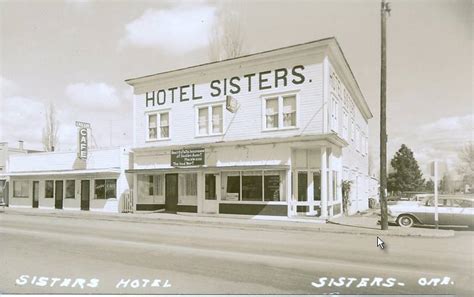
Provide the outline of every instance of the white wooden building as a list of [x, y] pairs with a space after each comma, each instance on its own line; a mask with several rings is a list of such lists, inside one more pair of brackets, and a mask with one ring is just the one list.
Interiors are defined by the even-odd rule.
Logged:
[[129, 165], [129, 149], [124, 147], [113, 148], [89, 151], [87, 160], [78, 159], [77, 152], [49, 152], [10, 156], [8, 175], [10, 179], [9, 196], [9, 207], [76, 210], [85, 210], [111, 212], [119, 212], [123, 210], [124, 199], [128, 195], [130, 186], [125, 171]]
[[165, 210], [173, 212], [187, 212], [228, 214], [334, 217], [342, 214], [342, 180], [352, 180], [349, 213], [368, 209], [368, 120], [373, 116], [335, 37], [321, 40], [231, 59], [125, 80], [134, 90], [134, 135], [132, 168], [126, 172], [133, 174], [135, 210]]

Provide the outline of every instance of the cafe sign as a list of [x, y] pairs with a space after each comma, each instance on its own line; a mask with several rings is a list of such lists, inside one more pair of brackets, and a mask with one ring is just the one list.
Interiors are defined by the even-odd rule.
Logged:
[[90, 123], [88, 123], [76, 121], [76, 127], [78, 127], [78, 148], [77, 157], [82, 160], [86, 160], [88, 155], [88, 129], [90, 129], [91, 128]]
[[198, 166], [204, 165], [205, 153], [205, 148], [191, 148], [188, 149], [171, 150], [171, 166], [175, 167], [179, 167]]

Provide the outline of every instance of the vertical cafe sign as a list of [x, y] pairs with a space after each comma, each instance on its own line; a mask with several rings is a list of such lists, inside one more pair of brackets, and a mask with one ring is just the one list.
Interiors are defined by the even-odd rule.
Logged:
[[75, 123], [78, 128], [78, 158], [84, 160], [88, 159], [87, 158], [88, 152], [88, 129], [90, 129], [90, 123], [88, 123], [76, 121]]

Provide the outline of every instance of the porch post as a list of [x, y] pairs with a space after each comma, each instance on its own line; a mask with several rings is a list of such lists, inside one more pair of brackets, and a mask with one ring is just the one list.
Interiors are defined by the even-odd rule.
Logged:
[[329, 154], [328, 171], [328, 199], [331, 204], [329, 207], [329, 216], [332, 217], [333, 215], [333, 206], [332, 206], [335, 199], [333, 191], [333, 165], [333, 156], [332, 149], [331, 149]]
[[327, 206], [327, 175], [328, 170], [327, 169], [327, 148], [322, 146], [321, 151], [321, 215], [320, 217], [325, 219], [328, 217]]
[[292, 186], [291, 174], [292, 170], [291, 168], [286, 171], [286, 195], [288, 208], [287, 209], [287, 215], [288, 217], [292, 217], [293, 215], [293, 210], [292, 212], [293, 206], [293, 198], [291, 194], [292, 192]]
[[139, 194], [138, 187], [138, 173], [133, 173], [133, 188], [132, 190], [133, 212], [137, 212], [138, 192]]

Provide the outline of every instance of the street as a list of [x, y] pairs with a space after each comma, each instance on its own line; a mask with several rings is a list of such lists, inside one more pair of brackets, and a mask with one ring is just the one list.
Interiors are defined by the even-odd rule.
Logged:
[[433, 238], [384, 236], [385, 249], [376, 248], [376, 237], [368, 235], [336, 234], [319, 232], [276, 230], [222, 226], [194, 226], [190, 223], [143, 223], [74, 218], [48, 217], [6, 213], [0, 213], [1, 270], [0, 277], [0, 293], [82, 293], [191, 294], [332, 294], [445, 294], [472, 295], [473, 271], [473, 233], [469, 231], [457, 231], [454, 238]]

